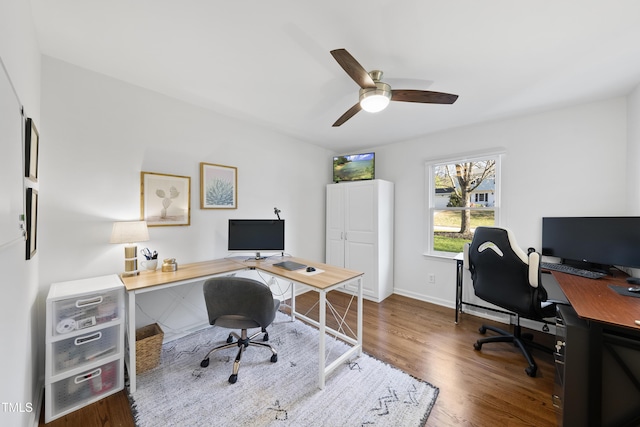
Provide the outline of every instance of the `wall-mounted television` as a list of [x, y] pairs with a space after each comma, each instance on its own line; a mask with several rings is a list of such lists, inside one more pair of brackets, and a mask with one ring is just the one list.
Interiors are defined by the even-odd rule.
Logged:
[[370, 180], [375, 179], [375, 153], [371, 152], [370, 153], [352, 154], [336, 156], [333, 157], [333, 182], [349, 181]]
[[250, 251], [256, 253], [255, 259], [261, 259], [260, 251], [284, 251], [285, 243], [285, 231], [284, 220], [260, 219], [229, 219], [228, 230], [228, 251]]

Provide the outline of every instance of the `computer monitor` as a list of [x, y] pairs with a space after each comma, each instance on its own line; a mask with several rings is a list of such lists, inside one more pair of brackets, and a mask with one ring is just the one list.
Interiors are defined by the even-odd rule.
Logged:
[[230, 219], [228, 229], [228, 251], [251, 251], [256, 253], [255, 258], [261, 259], [260, 252], [269, 250], [274, 251], [284, 251], [285, 243], [285, 229], [284, 220], [258, 219]]
[[570, 264], [584, 269], [606, 271], [612, 266], [640, 268], [640, 217], [544, 217], [542, 225], [542, 255], [551, 256], [561, 258], [563, 263]]

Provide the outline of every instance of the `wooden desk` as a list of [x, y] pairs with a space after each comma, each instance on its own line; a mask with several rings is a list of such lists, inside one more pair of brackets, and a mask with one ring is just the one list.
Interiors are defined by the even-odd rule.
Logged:
[[610, 325], [625, 327], [640, 330], [640, 326], [635, 324], [635, 320], [640, 318], [640, 298], [620, 295], [608, 286], [611, 285], [628, 287], [626, 276], [617, 271], [614, 276], [608, 276], [595, 280], [554, 271], [552, 273], [571, 305], [579, 316], [584, 319]]
[[[127, 343], [128, 350], [125, 359], [129, 375], [129, 389], [132, 394], [136, 389], [136, 371], [135, 328], [136, 304], [135, 299], [137, 294], [149, 292], [206, 280], [213, 277], [224, 276], [238, 271], [256, 269], [319, 293], [319, 323], [295, 311], [295, 286], [291, 286], [292, 320], [298, 317], [318, 327], [319, 331], [319, 388], [324, 388], [327, 375], [354, 354], [360, 355], [362, 351], [362, 273], [325, 264], [292, 257], [270, 257], [264, 260], [259, 260], [243, 257], [234, 257], [181, 265], [176, 272], [163, 272], [159, 270], [148, 272], [142, 272], [137, 276], [121, 277], [127, 292], [126, 304], [127, 316]], [[326, 294], [330, 291], [354, 282], [357, 286], [357, 325], [356, 338], [346, 335], [343, 331], [326, 328]], [[351, 344], [351, 348], [327, 367], [325, 361], [325, 349], [326, 331]], [[289, 271], [273, 265], [284, 260], [293, 261], [315, 267], [318, 271], [311, 273], [304, 271]]]

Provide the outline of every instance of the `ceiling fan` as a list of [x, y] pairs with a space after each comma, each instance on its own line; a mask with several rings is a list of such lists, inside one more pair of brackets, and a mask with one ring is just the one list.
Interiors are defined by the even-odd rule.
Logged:
[[459, 95], [429, 91], [404, 89], [392, 90], [390, 85], [381, 81], [383, 72], [377, 69], [368, 73], [346, 49], [337, 49], [330, 52], [334, 58], [350, 77], [360, 86], [359, 101], [342, 115], [332, 126], [338, 128], [362, 109], [369, 112], [375, 112], [383, 110], [392, 101], [440, 104], [453, 104], [457, 99]]

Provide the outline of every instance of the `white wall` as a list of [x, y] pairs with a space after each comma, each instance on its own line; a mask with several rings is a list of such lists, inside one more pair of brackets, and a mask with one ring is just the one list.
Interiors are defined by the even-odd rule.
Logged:
[[628, 186], [627, 199], [629, 215], [640, 215], [640, 85], [627, 97], [627, 117], [628, 133], [627, 172], [626, 179]]
[[[455, 262], [450, 260], [424, 256], [426, 228], [425, 160], [503, 146], [507, 153], [503, 161], [502, 188], [502, 224], [514, 230], [519, 246], [541, 248], [541, 217], [556, 215], [623, 215], [627, 213], [627, 150], [626, 101], [623, 97], [609, 100], [492, 123], [463, 128], [407, 142], [376, 148], [376, 175], [396, 183], [395, 265], [395, 292], [452, 307], [455, 300]], [[427, 283], [428, 274], [436, 274], [436, 285]]]
[[[39, 322], [38, 289], [38, 273], [39, 253], [31, 261], [25, 261], [25, 250], [24, 243], [17, 243], [0, 250], [0, 269], [2, 273], [0, 307], [0, 336], [4, 343], [0, 358], [0, 371], [2, 380], [0, 384], [0, 426], [23, 426], [32, 425], [36, 422], [37, 406], [40, 405], [41, 391], [40, 360], [38, 356], [40, 349], [40, 343], [37, 339]], [[33, 118], [36, 123], [40, 123], [40, 57], [34, 31], [29, 2], [20, 0], [5, 0], [0, 5], [0, 56], [10, 76], [26, 115]], [[20, 151], [24, 150], [20, 141], [1, 140], [0, 145], [0, 153], [7, 153], [6, 144], [20, 144]], [[36, 188], [38, 184], [27, 184]]]
[[[52, 282], [118, 272], [123, 268], [123, 247], [108, 243], [113, 221], [138, 219], [140, 214], [140, 171], [191, 176], [191, 226], [150, 227], [150, 241], [143, 244], [159, 252], [160, 258], [175, 257], [180, 264], [226, 256], [227, 218], [275, 218], [273, 208], [277, 206], [286, 222], [286, 251], [301, 256], [322, 259], [324, 228], [324, 185], [330, 181], [331, 154], [326, 150], [230, 119], [200, 108], [71, 65], [48, 57], [43, 57], [42, 133], [47, 136], [42, 148], [41, 214], [41, 283], [45, 286]], [[200, 210], [199, 165], [200, 161], [238, 167], [238, 210]]]

